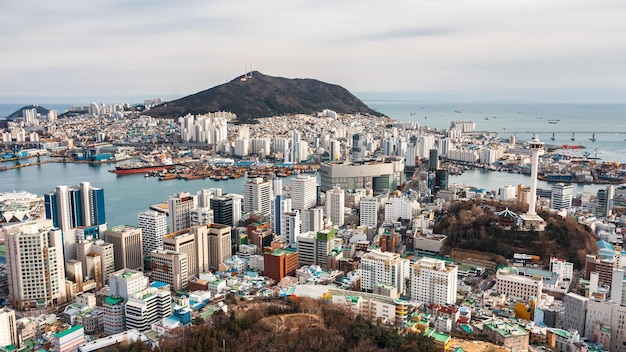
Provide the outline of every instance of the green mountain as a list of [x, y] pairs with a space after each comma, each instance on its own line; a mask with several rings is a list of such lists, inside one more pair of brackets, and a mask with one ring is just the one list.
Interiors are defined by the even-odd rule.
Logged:
[[360, 100], [347, 90], [340, 86], [323, 82], [313, 79], [292, 79], [268, 76], [256, 71], [254, 71], [244, 76], [240, 76], [224, 84], [172, 101], [160, 105], [149, 110], [146, 114], [156, 117], [174, 118], [188, 114], [201, 114], [219, 111], [235, 112], [240, 122], [245, 123], [255, 118], [300, 113], [309, 114], [328, 109], [341, 113], [357, 113], [381, 116], [383, 115], [371, 109]]

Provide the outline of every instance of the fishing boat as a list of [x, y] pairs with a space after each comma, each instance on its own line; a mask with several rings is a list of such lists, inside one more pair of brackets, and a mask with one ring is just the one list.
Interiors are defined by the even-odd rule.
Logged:
[[574, 135], [576, 134], [573, 132], [572, 135], [573, 136], [569, 139], [572, 141], [576, 140], [575, 139]]
[[590, 137], [590, 141], [595, 142], [596, 141], [595, 134], [596, 133], [593, 133], [591, 139]]
[[156, 171], [161, 170], [172, 169], [176, 166], [172, 164], [150, 164], [141, 163], [137, 164], [124, 164], [116, 166], [115, 171], [114, 171], [116, 175], [122, 175], [142, 173], [147, 173], [151, 171]]
[[551, 141], [552, 139], [554, 142], [555, 138], [555, 133], [552, 133]]

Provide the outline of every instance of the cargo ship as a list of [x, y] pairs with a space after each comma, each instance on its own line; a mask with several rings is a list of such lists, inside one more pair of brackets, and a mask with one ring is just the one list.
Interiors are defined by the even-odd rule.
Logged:
[[141, 173], [146, 173], [152, 171], [156, 171], [172, 169], [176, 166], [172, 164], [148, 164], [142, 163], [140, 164], [124, 164], [116, 166], [115, 171], [114, 171], [116, 175], [123, 175]]

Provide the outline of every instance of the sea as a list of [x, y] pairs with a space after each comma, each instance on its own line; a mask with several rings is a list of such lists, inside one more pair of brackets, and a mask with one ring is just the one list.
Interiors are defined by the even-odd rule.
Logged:
[[[364, 102], [375, 110], [402, 122], [417, 122], [421, 126], [437, 130], [448, 129], [452, 121], [475, 121], [477, 131], [485, 131], [500, 138], [514, 137], [519, 141], [530, 140], [535, 133], [547, 145], [583, 145], [584, 149], [567, 150], [568, 155], [582, 157], [587, 156], [599, 158], [603, 161], [626, 163], [626, 104], [557, 104], [453, 103], [383, 100], [372, 100]], [[224, 193], [243, 193], [244, 178], [220, 181], [206, 180], [177, 180], [161, 181], [153, 177], [146, 177], [142, 174], [118, 176], [108, 171], [114, 168], [114, 164], [94, 165], [49, 163], [41, 165], [0, 172], [0, 192], [25, 190], [40, 195], [54, 190], [57, 185], [76, 185], [85, 181], [104, 189], [107, 220], [109, 226], [124, 224], [138, 226], [138, 213], [148, 210], [150, 205], [161, 203], [177, 192], [183, 191], [193, 193], [205, 188], [222, 188]], [[474, 169], [465, 172], [461, 175], [451, 175], [448, 182], [494, 191], [505, 185], [529, 184], [529, 176], [525, 175]], [[20, 104], [0, 104], [0, 116], [7, 116], [22, 107], [33, 103]], [[595, 192], [606, 185], [590, 185], [574, 184], [575, 192]], [[63, 112], [72, 104], [40, 104], [41, 106]], [[538, 188], [550, 189], [550, 184], [538, 180]], [[292, 178], [283, 178], [283, 184], [287, 186]]]

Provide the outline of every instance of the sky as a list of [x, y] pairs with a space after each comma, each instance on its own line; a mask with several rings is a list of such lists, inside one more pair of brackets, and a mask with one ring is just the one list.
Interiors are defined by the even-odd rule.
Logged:
[[267, 75], [291, 78], [312, 78], [342, 86], [364, 100], [378, 99], [498, 102], [626, 103], [626, 0], [389, 0], [184, 0], [68, 0], [40, 1], [0, 0], [0, 103], [141, 101], [145, 98], [175, 99], [230, 81], [250, 67]]

